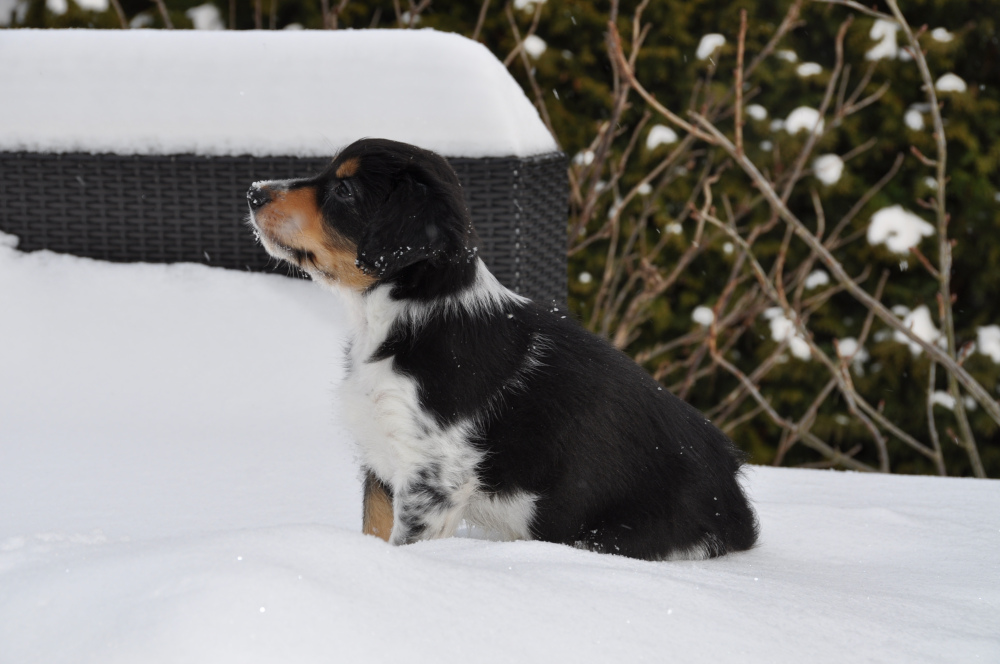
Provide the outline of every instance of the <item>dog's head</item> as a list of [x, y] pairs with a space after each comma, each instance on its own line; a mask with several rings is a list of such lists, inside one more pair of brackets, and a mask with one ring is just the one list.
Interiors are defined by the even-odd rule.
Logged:
[[323, 283], [362, 292], [380, 283], [394, 283], [394, 297], [435, 297], [462, 288], [474, 279], [477, 242], [456, 174], [440, 155], [410, 145], [382, 139], [362, 139], [345, 148], [319, 176], [304, 179], [253, 183], [247, 193], [251, 224], [266, 250], [273, 256], [293, 264]]

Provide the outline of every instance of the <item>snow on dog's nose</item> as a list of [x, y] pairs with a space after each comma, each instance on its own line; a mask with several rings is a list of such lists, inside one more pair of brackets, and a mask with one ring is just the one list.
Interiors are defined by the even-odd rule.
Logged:
[[263, 187], [261, 182], [255, 182], [249, 187], [247, 194], [247, 199], [251, 210], [256, 211], [268, 203], [272, 200], [269, 192]]

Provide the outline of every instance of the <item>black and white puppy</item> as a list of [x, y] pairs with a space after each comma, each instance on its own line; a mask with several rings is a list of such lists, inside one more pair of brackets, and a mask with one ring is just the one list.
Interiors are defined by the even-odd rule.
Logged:
[[442, 157], [411, 145], [367, 138], [345, 148], [322, 174], [311, 178], [253, 183], [249, 191], [250, 223], [269, 254], [305, 270], [315, 280], [345, 295], [354, 319], [340, 394], [346, 420], [358, 440], [365, 477], [363, 530], [397, 544], [451, 536], [463, 519], [505, 539], [538, 539], [645, 559], [703, 558], [751, 548], [757, 537], [756, 517], [737, 480], [743, 459], [731, 442], [698, 411], [666, 391], [629, 358], [575, 323], [503, 288], [477, 256], [477, 241], [455, 172]]

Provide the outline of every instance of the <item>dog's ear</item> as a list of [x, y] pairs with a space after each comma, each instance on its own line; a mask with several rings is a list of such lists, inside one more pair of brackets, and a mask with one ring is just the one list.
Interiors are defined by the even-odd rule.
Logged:
[[444, 190], [434, 182], [434, 178], [416, 168], [410, 168], [395, 177], [389, 197], [373, 216], [358, 245], [358, 266], [367, 273], [381, 280], [391, 278], [407, 267], [426, 261], [432, 264], [441, 264], [453, 261], [464, 249], [466, 243], [462, 232], [469, 224], [463, 223], [461, 210], [456, 210], [455, 192]]

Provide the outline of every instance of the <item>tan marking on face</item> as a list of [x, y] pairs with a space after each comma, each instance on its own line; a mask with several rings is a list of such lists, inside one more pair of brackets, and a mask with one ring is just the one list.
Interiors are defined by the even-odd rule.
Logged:
[[265, 247], [272, 255], [285, 260], [292, 260], [290, 254], [283, 247], [305, 251], [310, 255], [300, 261], [299, 266], [317, 278], [333, 284], [340, 284], [362, 292], [377, 280], [367, 275], [356, 265], [357, 249], [354, 244], [324, 224], [322, 212], [318, 206], [318, 196], [314, 187], [301, 187], [286, 191], [269, 191], [272, 201], [254, 213], [254, 218], [262, 233]]
[[359, 169], [360, 163], [358, 157], [353, 157], [346, 160], [341, 164], [339, 166], [335, 174], [338, 179], [342, 179], [351, 177], [355, 175]]
[[378, 536], [385, 541], [389, 541], [393, 523], [393, 511], [392, 500], [385, 485], [369, 471], [366, 475], [364, 486], [363, 513], [363, 534]]

